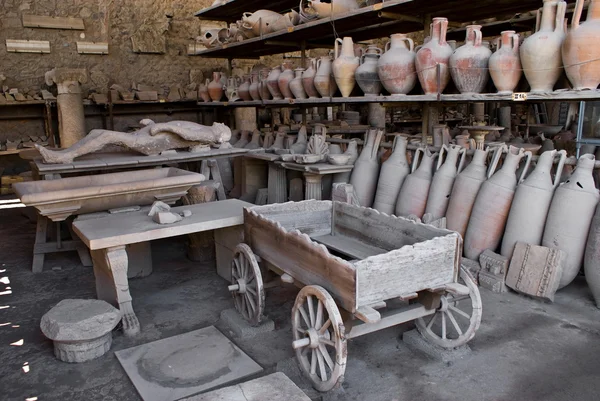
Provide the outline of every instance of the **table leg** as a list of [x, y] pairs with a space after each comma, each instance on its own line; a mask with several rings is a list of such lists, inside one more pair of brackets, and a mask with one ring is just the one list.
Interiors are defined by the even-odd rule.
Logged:
[[322, 176], [317, 174], [304, 173], [305, 181], [305, 200], [313, 199], [318, 200], [322, 200]]
[[40, 252], [36, 252], [36, 246], [39, 244], [45, 244], [47, 241], [47, 233], [49, 220], [48, 218], [38, 214], [36, 230], [36, 235], [34, 248], [32, 268], [32, 273], [39, 273], [43, 271], [44, 260], [45, 258], [45, 253]]
[[92, 251], [93, 268], [95, 276], [97, 295], [98, 299], [104, 300], [116, 306], [120, 309], [122, 316], [123, 330], [125, 335], [130, 336], [138, 334], [140, 330], [140, 325], [132, 306], [132, 299], [129, 290], [127, 274], [128, 266], [128, 260], [125, 246], [117, 246], [105, 249]]
[[268, 178], [268, 203], [285, 203], [287, 200], [287, 183], [286, 170], [283, 168], [273, 163], [269, 163]]

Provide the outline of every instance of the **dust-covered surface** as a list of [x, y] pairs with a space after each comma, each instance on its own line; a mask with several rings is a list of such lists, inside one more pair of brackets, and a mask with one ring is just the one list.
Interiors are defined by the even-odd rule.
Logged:
[[[214, 266], [195, 263], [185, 259], [185, 237], [153, 242], [154, 272], [149, 277], [130, 281], [134, 307], [142, 327], [141, 335], [128, 339], [119, 331], [115, 331], [112, 349], [99, 359], [80, 364], [67, 364], [54, 358], [51, 341], [45, 339], [39, 328], [40, 317], [63, 298], [95, 298], [93, 270], [80, 265], [75, 251], [48, 256], [44, 272], [36, 275], [30, 272], [35, 226], [21, 214], [22, 209], [0, 209], [0, 357], [1, 400], [25, 400], [33, 396], [41, 400], [140, 400], [139, 396], [114, 355], [115, 351], [214, 325], [270, 374], [278, 369], [285, 372], [314, 400], [400, 401], [501, 400], [549, 401], [596, 400], [600, 391], [600, 311], [593, 305], [590, 293], [581, 277], [572, 285], [557, 293], [555, 304], [544, 304], [513, 293], [495, 295], [483, 289], [483, 322], [475, 337], [469, 344], [472, 352], [464, 358], [447, 362], [437, 361], [412, 351], [400, 341], [402, 331], [413, 328], [410, 324], [384, 330], [350, 341], [345, 381], [341, 389], [323, 396], [308, 387], [295, 368], [291, 339], [290, 311], [297, 291], [294, 286], [267, 290], [266, 312], [275, 323], [275, 330], [246, 340], [236, 339], [219, 320], [220, 312], [233, 306], [225, 281], [215, 274]], [[200, 365], [211, 361], [199, 360]]]

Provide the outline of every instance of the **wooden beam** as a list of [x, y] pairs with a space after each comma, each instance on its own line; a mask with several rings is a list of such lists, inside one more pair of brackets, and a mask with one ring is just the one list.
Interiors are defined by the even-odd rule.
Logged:
[[384, 12], [382, 11], [378, 13], [378, 17], [382, 18], [386, 18], [400, 21], [404, 21], [415, 22], [421, 24], [423, 24], [423, 19], [418, 17], [411, 16], [398, 13], [388, 12]]

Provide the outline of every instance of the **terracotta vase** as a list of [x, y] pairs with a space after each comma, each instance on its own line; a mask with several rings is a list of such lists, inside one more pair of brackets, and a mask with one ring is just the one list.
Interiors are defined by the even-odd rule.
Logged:
[[281, 93], [285, 99], [293, 99], [293, 94], [289, 88], [289, 84], [294, 78], [294, 72], [291, 67], [287, 62], [282, 65], [283, 72], [279, 76], [278, 81], [279, 89]]
[[497, 148], [492, 162], [488, 168], [485, 166], [489, 151], [489, 147], [484, 150], [476, 149], [472, 160], [460, 174], [455, 179], [446, 212], [446, 224], [447, 228], [460, 234], [464, 238], [475, 201], [478, 193], [484, 181], [492, 175], [495, 171], [502, 152], [502, 148]]
[[356, 0], [332, 0], [328, 2], [322, 2], [319, 0], [308, 0], [307, 2], [309, 7], [317, 14], [319, 18], [329, 17], [341, 14], [350, 11], [360, 8]]
[[204, 102], [208, 102], [212, 101], [208, 91], [208, 86], [210, 83], [210, 79], [207, 78], [205, 83], [199, 85], [198, 92], [200, 97]]
[[[422, 46], [417, 53], [415, 64], [418, 75], [419, 81], [426, 95], [427, 94], [433, 94], [442, 93], [450, 80], [449, 61], [453, 51], [446, 41], [446, 36], [448, 21], [446, 18], [434, 18], [432, 25], [432, 33], [431, 40]], [[440, 84], [438, 87], [438, 69], [439, 71]]]
[[531, 88], [531, 92], [552, 92], [554, 87], [560, 76], [562, 71], [562, 58], [560, 52], [561, 46], [565, 38], [564, 25], [564, 20], [566, 8], [566, 2], [553, 0], [544, 0], [542, 12], [541, 24], [538, 11], [538, 20], [536, 26], [540, 26], [536, 33], [526, 38], [520, 48], [520, 57], [525, 76]]
[[317, 65], [317, 71], [313, 82], [319, 94], [323, 97], [332, 97], [337, 90], [337, 85], [335, 79], [333, 75], [332, 66], [332, 62], [331, 57], [327, 56], [323, 56], [318, 60]]
[[224, 92], [223, 84], [221, 82], [221, 72], [213, 72], [213, 81], [207, 85], [210, 98], [214, 101], [219, 101], [222, 99]]
[[269, 74], [266, 81], [268, 89], [272, 96], [274, 100], [280, 100], [284, 98], [279, 88], [278, 80], [281, 73], [282, 73], [281, 66], [277, 66], [272, 69]]
[[367, 49], [360, 59], [361, 63], [355, 72], [355, 78], [358, 85], [366, 96], [376, 96], [380, 95], [382, 87], [377, 71], [378, 61], [382, 52], [376, 45], [369, 45]]
[[404, 34], [394, 34], [390, 36], [390, 41], [386, 43], [386, 51], [380, 58], [378, 62], [377, 69], [378, 74], [384, 88], [392, 95], [404, 95], [409, 93], [415, 87], [417, 80], [417, 76], [415, 66], [416, 53], [414, 51], [414, 42]]
[[464, 253], [467, 258], [478, 261], [480, 255], [484, 250], [489, 249], [495, 252], [500, 244], [517, 184], [524, 178], [521, 176], [517, 182], [516, 172], [522, 158], [526, 157], [525, 172], [531, 161], [532, 153], [523, 149], [510, 146], [508, 150], [501, 169], [482, 184], [474, 204], [464, 239]]
[[[554, 192], [559, 183], [567, 153], [563, 150], [559, 152], [553, 149], [542, 154], [538, 160], [536, 167], [517, 188], [508, 217], [501, 248], [501, 254], [511, 259], [517, 241], [535, 245], [541, 245], [546, 220]], [[554, 159], [557, 154], [561, 156], [553, 182], [551, 173]]]
[[431, 153], [428, 148], [418, 148], [415, 152], [411, 172], [404, 180], [396, 203], [395, 212], [396, 216], [405, 216], [414, 215], [421, 218], [425, 212], [426, 205], [432, 178], [433, 172], [433, 164], [437, 153]]
[[281, 14], [273, 11], [262, 9], [264, 10], [258, 10], [253, 13], [248, 12], [242, 13], [242, 27], [245, 29], [250, 30], [256, 35], [265, 34], [273, 32], [271, 25], [281, 18]]
[[238, 95], [242, 100], [246, 101], [250, 101], [252, 100], [252, 96], [251, 96], [249, 91], [251, 83], [251, 78], [249, 75], [245, 75], [243, 79], [244, 80], [242, 84], [238, 87]]
[[302, 83], [305, 91], [308, 97], [313, 98], [319, 98], [319, 93], [316, 88], [314, 84], [314, 80], [317, 72], [317, 60], [312, 57], [309, 61], [309, 65], [307, 69], [303, 72], [302, 77]]
[[365, 145], [355, 162], [350, 179], [350, 184], [352, 184], [361, 206], [367, 207], [371, 207], [375, 194], [380, 168], [379, 160], [377, 156], [380, 142], [383, 135], [383, 130], [370, 130], [367, 134]]
[[302, 79], [302, 75], [304, 71], [304, 68], [295, 68], [295, 75], [294, 79], [290, 81], [289, 86], [292, 93], [296, 99], [306, 99], [307, 97], [306, 93], [303, 86]]
[[393, 143], [391, 155], [382, 165], [377, 186], [376, 194], [373, 208], [379, 211], [390, 215], [394, 213], [397, 198], [403, 183], [406, 177], [410, 172], [410, 167], [406, 157], [407, 147], [407, 139], [401, 135], [396, 135]]
[[579, 271], [583, 260], [587, 238], [593, 216], [600, 197], [594, 183], [592, 174], [596, 158], [591, 154], [584, 154], [578, 160], [577, 167], [570, 177], [556, 189], [550, 206], [542, 240], [542, 245], [547, 247], [560, 249], [567, 253], [559, 286], [560, 289], [571, 283]]
[[[431, 213], [434, 221], [445, 216], [448, 206], [449, 200], [457, 174], [461, 173], [465, 163], [466, 149], [456, 145], [449, 145], [451, 146], [442, 145], [438, 159], [437, 170], [434, 175], [431, 183], [426, 206], [425, 213]], [[446, 153], [445, 161], [443, 156]]]
[[253, 100], [261, 100], [259, 88], [259, 76], [258, 72], [252, 72], [251, 75], [251, 83], [249, 87], [249, 93]]
[[451, 76], [455, 85], [460, 92], [464, 94], [475, 94], [483, 92], [489, 79], [488, 65], [489, 59], [492, 54], [490, 49], [482, 45], [482, 40], [481, 25], [469, 25], [467, 27], [465, 44], [454, 51], [449, 60]]
[[596, 0], [592, 0], [588, 8], [586, 21], [580, 25], [580, 20], [582, 11], [584, 4], [584, 0], [578, 0], [576, 6], [572, 21], [571, 28], [562, 46], [562, 59], [565, 67], [565, 71], [574, 89], [579, 90], [587, 89], [594, 90], [600, 85], [600, 47], [598, 43], [600, 36], [600, 1]]
[[517, 86], [522, 75], [522, 68], [519, 53], [519, 35], [512, 31], [502, 31], [501, 41], [498, 50], [489, 58], [489, 64], [490, 74], [494, 84], [497, 89], [499, 94], [511, 94]]
[[271, 99], [271, 94], [268, 88], [267, 81], [270, 70], [265, 68], [266, 69], [261, 69], [259, 73], [259, 93], [262, 100], [267, 100]]
[[585, 277], [594, 299], [596, 306], [600, 308], [600, 206], [598, 206], [594, 215], [587, 240], [584, 261], [584, 267]]
[[335, 59], [332, 65], [332, 71], [338, 87], [343, 97], [349, 97], [356, 83], [355, 73], [360, 64], [359, 57], [356, 57], [354, 51], [354, 45], [351, 37], [344, 37], [343, 40], [339, 38], [336, 38], [334, 50]]
[[240, 99], [238, 92], [239, 77], [230, 77], [227, 81], [227, 85], [225, 90], [228, 101], [232, 102]]

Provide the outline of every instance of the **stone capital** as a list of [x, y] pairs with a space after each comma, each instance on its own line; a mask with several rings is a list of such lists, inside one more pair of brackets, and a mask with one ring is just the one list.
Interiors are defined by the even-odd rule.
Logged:
[[87, 82], [88, 78], [87, 69], [71, 68], [55, 68], [45, 73], [45, 81], [48, 86], [55, 84], [57, 85], [59, 94], [70, 93], [80, 93], [80, 88], [79, 84]]

